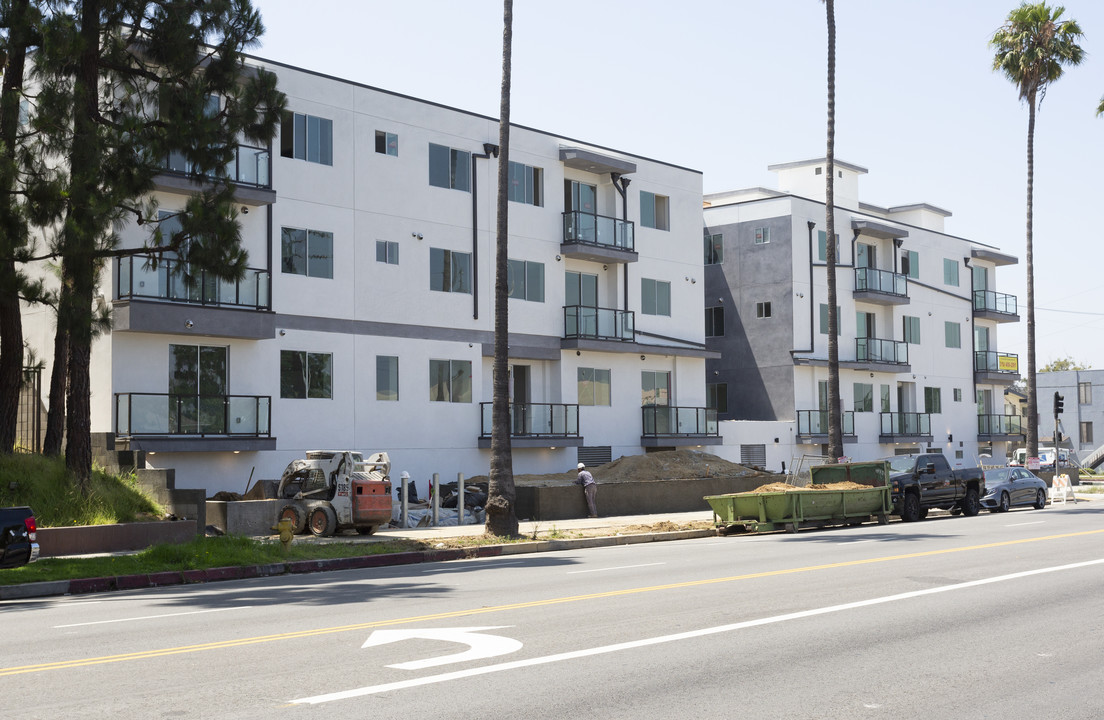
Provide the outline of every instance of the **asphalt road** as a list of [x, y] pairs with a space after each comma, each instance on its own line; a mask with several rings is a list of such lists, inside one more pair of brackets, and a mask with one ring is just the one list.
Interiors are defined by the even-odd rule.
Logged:
[[1093, 718], [1104, 718], [1104, 502], [1052, 508], [788, 534], [724, 537], [74, 597], [0, 603], [0, 705], [19, 718], [330, 718], [334, 717], [489, 718], [676, 718], [699, 717], [816, 718]]

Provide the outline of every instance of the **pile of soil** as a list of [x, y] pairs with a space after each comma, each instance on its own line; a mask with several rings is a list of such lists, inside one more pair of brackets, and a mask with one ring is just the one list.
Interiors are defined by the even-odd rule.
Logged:
[[[588, 468], [598, 483], [646, 482], [711, 477], [748, 477], [761, 476], [764, 480], [778, 476], [725, 460], [717, 456], [694, 449], [679, 449], [675, 450], [624, 456], [608, 464]], [[514, 475], [515, 485], [533, 487], [550, 487], [571, 484], [578, 476], [578, 471], [573, 467], [565, 472], [539, 475]], [[472, 477], [468, 482], [487, 482], [487, 476]]]
[[846, 481], [837, 483], [823, 484], [813, 484], [806, 487], [800, 487], [783, 483], [771, 483], [760, 486], [749, 492], [754, 493], [765, 493], [788, 492], [802, 490], [812, 490], [816, 491], [831, 490], [842, 490], [869, 489], [871, 486]]

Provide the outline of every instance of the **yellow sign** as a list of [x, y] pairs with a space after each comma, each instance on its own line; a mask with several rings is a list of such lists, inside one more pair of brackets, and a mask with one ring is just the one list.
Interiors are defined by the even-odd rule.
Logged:
[[1018, 372], [1018, 356], [998, 356], [998, 369], [1001, 371]]

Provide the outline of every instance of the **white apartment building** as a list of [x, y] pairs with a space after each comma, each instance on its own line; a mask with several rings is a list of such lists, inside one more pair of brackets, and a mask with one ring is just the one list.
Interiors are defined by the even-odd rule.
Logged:
[[[92, 432], [113, 434], [115, 446], [144, 451], [147, 467], [175, 468], [177, 487], [243, 491], [248, 479], [277, 478], [289, 461], [314, 448], [384, 451], [422, 487], [433, 472], [446, 481], [489, 472], [498, 119], [255, 58], [250, 62], [276, 73], [290, 111], [270, 148], [243, 148], [236, 167], [243, 239], [253, 269], [239, 284], [203, 280], [190, 289], [172, 265], [152, 271], [140, 257], [114, 262], [103, 274], [99, 299], [113, 307], [114, 329], [95, 341], [92, 362]], [[581, 458], [589, 463], [655, 448], [717, 442], [716, 416], [706, 411], [705, 340], [700, 318], [704, 285], [698, 254], [703, 179], [697, 171], [515, 125], [510, 131], [510, 344], [514, 473], [567, 472]], [[169, 158], [155, 194], [163, 217], [180, 209], [194, 187], [174, 158]], [[38, 307], [26, 309], [25, 335], [39, 358], [51, 359], [53, 316]], [[124, 246], [141, 247], [150, 227], [135, 224], [121, 230]]]
[[[944, 232], [947, 211], [924, 203], [883, 208], [860, 201], [859, 179], [867, 169], [837, 160], [835, 184], [840, 381], [845, 455], [858, 460], [921, 450], [945, 453], [953, 464], [975, 464], [980, 453], [1003, 459], [1008, 449], [1024, 440], [1020, 415], [1004, 408], [1003, 390], [1018, 378], [1018, 357], [998, 350], [1001, 325], [1019, 320], [1016, 297], [996, 291], [996, 269], [1018, 261], [993, 247]], [[757, 433], [755, 423], [737, 423], [742, 455], [752, 446], [771, 469], [795, 456], [827, 453], [828, 326], [824, 158], [769, 167], [778, 174], [778, 190], [754, 188], [705, 196], [705, 263], [707, 347], [722, 353], [721, 360], [707, 360], [708, 398], [721, 420], [772, 421]]]

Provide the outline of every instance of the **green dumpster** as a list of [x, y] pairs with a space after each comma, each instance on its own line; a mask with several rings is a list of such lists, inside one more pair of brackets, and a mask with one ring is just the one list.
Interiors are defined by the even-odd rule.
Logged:
[[819, 466], [811, 469], [813, 485], [822, 485], [849, 482], [868, 486], [854, 489], [796, 489], [779, 492], [747, 492], [704, 497], [713, 509], [715, 526], [723, 533], [733, 529], [742, 529], [755, 532], [785, 529], [792, 533], [803, 527], [819, 527], [835, 524], [857, 524], [873, 518], [883, 524], [887, 522], [892, 507], [888, 482], [888, 464], [882, 461]]

